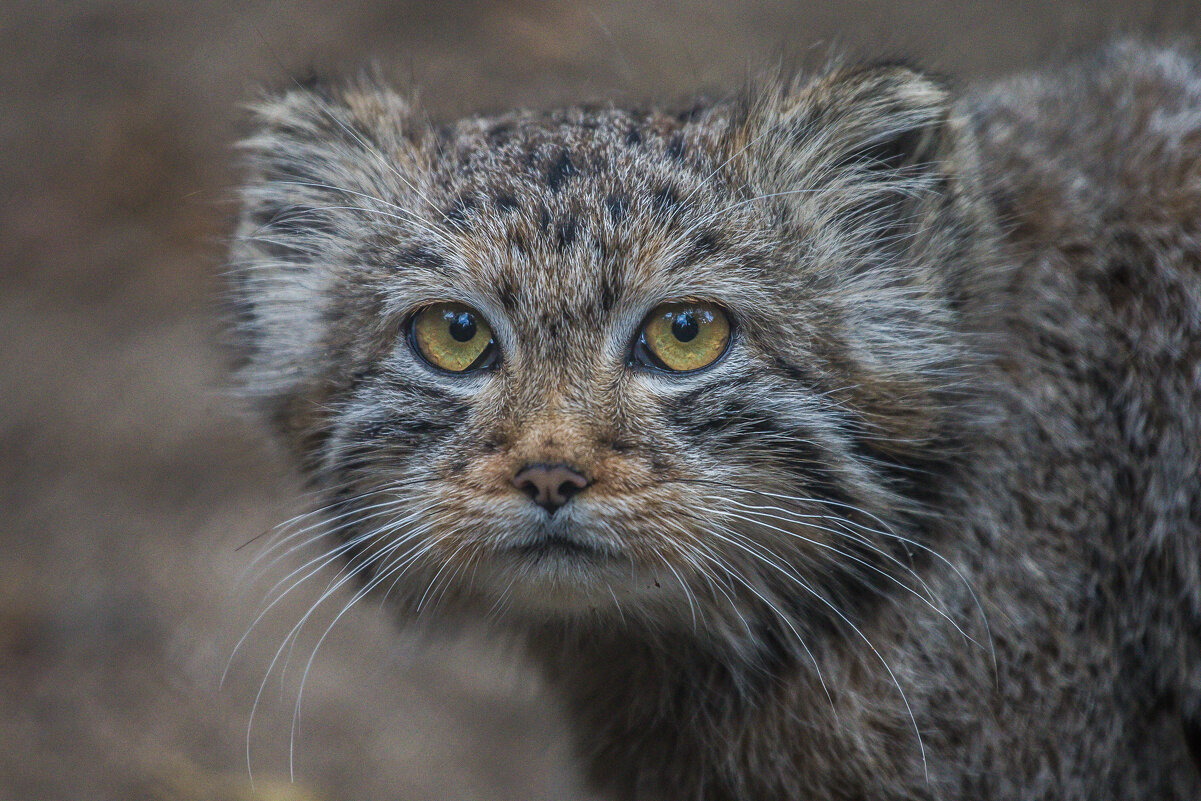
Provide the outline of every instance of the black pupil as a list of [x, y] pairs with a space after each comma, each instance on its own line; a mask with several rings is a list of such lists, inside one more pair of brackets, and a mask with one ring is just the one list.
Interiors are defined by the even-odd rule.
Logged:
[[454, 340], [461, 343], [469, 342], [476, 336], [477, 327], [472, 314], [466, 311], [457, 313], [451, 312], [446, 315], [449, 322], [449, 333]]
[[674, 337], [679, 341], [685, 343], [689, 342], [695, 338], [699, 332], [699, 324], [695, 316], [692, 312], [683, 312], [676, 315], [672, 325], [672, 332]]

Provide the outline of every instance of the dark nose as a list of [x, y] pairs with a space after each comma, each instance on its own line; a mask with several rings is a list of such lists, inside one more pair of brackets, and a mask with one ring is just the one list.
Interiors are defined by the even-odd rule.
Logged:
[[587, 487], [590, 483], [586, 477], [566, 464], [535, 464], [527, 465], [514, 476], [512, 484], [552, 514], [574, 496]]

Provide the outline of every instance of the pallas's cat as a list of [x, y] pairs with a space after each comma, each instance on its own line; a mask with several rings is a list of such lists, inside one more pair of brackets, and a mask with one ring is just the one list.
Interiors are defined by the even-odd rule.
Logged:
[[327, 497], [328, 543], [366, 587], [385, 589], [401, 622], [477, 620], [524, 642], [560, 695], [574, 725], [580, 766], [599, 793], [619, 799], [1201, 799], [1201, 343], [1201, 75], [1189, 53], [1118, 43], [1085, 63], [956, 94], [906, 65], [840, 65], [676, 112], [596, 106], [478, 116], [436, 127], [402, 95], [373, 80], [293, 88], [258, 105], [233, 268], [242, 383]]

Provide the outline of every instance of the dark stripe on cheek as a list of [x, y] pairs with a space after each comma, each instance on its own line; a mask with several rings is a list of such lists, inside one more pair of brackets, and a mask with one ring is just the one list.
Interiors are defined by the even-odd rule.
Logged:
[[457, 422], [440, 417], [415, 417], [411, 418], [396, 418], [383, 421], [374, 421], [361, 426], [356, 430], [355, 443], [368, 444], [375, 443], [385, 446], [396, 444], [415, 447], [423, 443], [439, 438], [455, 429]]
[[852, 457], [883, 478], [894, 490], [908, 498], [930, 508], [936, 508], [942, 504], [943, 477], [956, 463], [961, 446], [950, 434], [940, 435], [937, 444], [931, 443], [900, 451], [863, 434], [861, 429], [856, 429], [848, 435]]
[[706, 401], [710, 395], [716, 395], [726, 390], [738, 387], [751, 385], [757, 382], [756, 377], [743, 375], [713, 381], [699, 388], [675, 397], [669, 404], [669, 408], [676, 409], [685, 414], [693, 407]]
[[824, 498], [840, 503], [848, 503], [849, 496], [842, 488], [831, 466], [832, 459], [804, 432], [783, 424], [777, 416], [739, 397], [697, 398], [690, 402], [686, 395], [668, 406], [668, 420], [677, 431], [711, 453], [734, 455], [740, 462], [768, 464], [796, 475], [804, 485]]
[[338, 470], [348, 471], [369, 467], [374, 461], [382, 462], [395, 457], [399, 451], [406, 452], [425, 449], [461, 430], [469, 411], [467, 404], [443, 401], [437, 404], [415, 401], [409, 405], [415, 410], [405, 416], [395, 415], [380, 419], [364, 421], [356, 425], [347, 437], [352, 446], [347, 461], [339, 461]]
[[779, 372], [789, 379], [798, 383], [811, 390], [817, 391], [821, 389], [816, 379], [815, 375], [800, 365], [792, 363], [781, 356], [776, 355], [772, 357], [772, 362]]
[[749, 403], [738, 398], [726, 398], [675, 409], [669, 417], [672, 424], [695, 439], [705, 437], [709, 438], [710, 444], [719, 448], [725, 448], [743, 445], [763, 436], [779, 433], [781, 429], [773, 415], [762, 410], [752, 408]]

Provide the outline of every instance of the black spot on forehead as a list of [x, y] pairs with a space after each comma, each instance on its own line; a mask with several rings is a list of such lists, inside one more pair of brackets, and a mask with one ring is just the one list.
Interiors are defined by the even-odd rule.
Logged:
[[714, 229], [704, 229], [694, 234], [689, 241], [688, 248], [675, 260], [668, 267], [669, 272], [675, 273], [697, 263], [713, 257], [726, 248], [720, 233]]
[[477, 202], [473, 197], [466, 195], [459, 195], [453, 199], [450, 205], [444, 210], [443, 215], [445, 219], [455, 226], [461, 228], [466, 226], [469, 214], [477, 206]]
[[623, 290], [623, 283], [615, 265], [610, 265], [601, 274], [598, 296], [600, 311], [605, 315], [611, 312], [615, 306]]
[[576, 107], [542, 114], [528, 114], [463, 124], [451, 151], [454, 163], [439, 165], [447, 180], [447, 193], [468, 193], [497, 202], [498, 210], [511, 210], [510, 197], [522, 206], [534, 208], [540, 194], [555, 208], [554, 197], [597, 191], [595, 203], [602, 211], [607, 208], [617, 219], [638, 203], [605, 203], [606, 195], [648, 198], [656, 181], [662, 183], [668, 174], [686, 164], [700, 165], [704, 160], [701, 146], [695, 144], [678, 117], [659, 113]]
[[603, 238], [594, 232], [590, 239], [590, 244], [593, 252], [598, 258], [602, 260], [606, 258], [610, 249], [607, 242]]
[[606, 208], [613, 223], [620, 223], [624, 217], [629, 206], [629, 199], [623, 195], [617, 194], [610, 194], [605, 201]]
[[497, 290], [498, 298], [503, 308], [510, 314], [516, 310], [518, 303], [517, 286], [511, 278], [506, 276], [498, 283]]
[[562, 326], [567, 323], [566, 316], [566, 310], [560, 309], [553, 312], [548, 310], [544, 310], [538, 314], [538, 324], [545, 336], [543, 339], [546, 343], [554, 343], [559, 339]]
[[547, 170], [545, 178], [547, 187], [553, 192], [558, 192], [565, 180], [579, 173], [567, 150], [563, 148], [552, 162]]
[[449, 274], [449, 265], [447, 259], [442, 255], [426, 245], [417, 244], [407, 247], [397, 254], [397, 267], [413, 266], [425, 268], [444, 275]]
[[578, 224], [578, 221], [575, 215], [569, 213], [556, 224], [556, 238], [555, 245], [557, 250], [562, 251], [570, 247], [575, 241]]
[[513, 211], [519, 208], [520, 204], [515, 196], [509, 192], [505, 191], [499, 191], [494, 197], [494, 201], [498, 209], [503, 212]]
[[[461, 235], [487, 238], [474, 245], [535, 259], [558, 258], [555, 254], [572, 252], [600, 263], [622, 249], [643, 227], [675, 226], [699, 187], [695, 183], [705, 177], [692, 171], [704, 167], [703, 145], [696, 144], [677, 118], [655, 112], [640, 113], [610, 109], [589, 111], [578, 109], [477, 121], [461, 128], [452, 157], [439, 164], [439, 177], [444, 179], [441, 206]], [[689, 234], [679, 266], [711, 256], [724, 246], [717, 234], [703, 231]], [[611, 297], [596, 308], [616, 303]], [[553, 269], [552, 265], [538, 265], [539, 269]], [[631, 140], [639, 147], [629, 150]]]
[[657, 211], [666, 212], [670, 212], [675, 210], [680, 202], [678, 193], [672, 185], [668, 184], [664, 184], [651, 193], [651, 203]]

